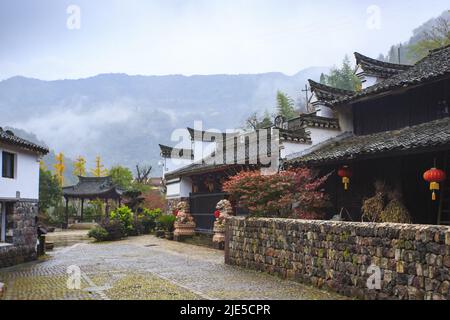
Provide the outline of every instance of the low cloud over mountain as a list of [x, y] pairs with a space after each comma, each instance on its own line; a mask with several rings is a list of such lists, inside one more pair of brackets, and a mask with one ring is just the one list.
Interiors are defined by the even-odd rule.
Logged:
[[154, 174], [159, 174], [157, 163], [159, 156], [158, 143], [173, 144], [170, 140], [170, 135], [174, 129], [192, 126], [195, 120], [202, 120], [206, 129], [211, 128], [223, 129], [240, 127], [246, 118], [254, 111], [274, 110], [276, 90], [283, 90], [294, 98], [299, 97], [308, 77], [318, 80], [322, 72], [327, 72], [330, 68], [314, 67], [302, 71], [292, 76], [276, 73], [248, 75], [168, 76], [130, 76], [123, 74], [105, 74], [86, 79], [72, 80], [44, 81], [21, 77], [16, 77], [0, 82], [0, 108], [3, 112], [1, 125], [22, 129], [31, 132], [57, 152], [62, 152], [68, 157], [73, 159], [80, 155], [86, 156], [92, 167], [96, 154], [102, 156], [106, 165], [122, 164], [133, 168], [136, 163], [145, 163], [153, 165], [155, 169]]

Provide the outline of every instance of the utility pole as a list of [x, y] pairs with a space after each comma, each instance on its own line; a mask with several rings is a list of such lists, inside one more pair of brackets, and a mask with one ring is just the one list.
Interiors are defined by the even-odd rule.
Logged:
[[307, 112], [311, 111], [309, 109], [309, 99], [308, 94], [309, 90], [307, 84], [305, 84], [305, 89], [304, 89], [300, 91], [305, 92], [305, 96], [306, 100], [305, 99], [306, 106], [306, 110]]

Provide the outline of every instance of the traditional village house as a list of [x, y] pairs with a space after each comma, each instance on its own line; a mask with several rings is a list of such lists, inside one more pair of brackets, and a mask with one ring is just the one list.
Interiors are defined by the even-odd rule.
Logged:
[[[437, 224], [450, 224], [450, 187], [441, 184], [436, 202], [432, 200], [429, 183], [424, 180], [423, 175], [429, 168], [436, 167], [449, 173], [450, 131], [449, 105], [450, 101], [450, 46], [432, 51], [426, 57], [412, 66], [405, 66], [386, 63], [355, 54], [358, 66], [358, 74], [364, 83], [363, 90], [324, 101], [337, 116], [344, 133], [302, 152], [288, 156], [287, 166], [306, 166], [320, 169], [324, 173], [334, 172], [327, 184], [326, 188], [331, 197], [332, 207], [329, 211], [328, 218], [339, 213], [343, 208], [350, 213], [344, 217], [349, 220], [357, 221], [361, 220], [361, 208], [363, 199], [375, 195], [374, 182], [379, 181], [397, 192], [408, 210], [414, 223]], [[342, 178], [337, 174], [341, 167], [351, 180], [347, 192], [342, 184]]]
[[[265, 173], [278, 169], [289, 155], [309, 149], [314, 145], [337, 136], [342, 133], [339, 122], [334, 116], [334, 112], [325, 105], [316, 103], [315, 95], [319, 92], [319, 84], [311, 82], [311, 89], [313, 93], [312, 102], [317, 112], [301, 115], [286, 122], [282, 117], [277, 117], [273, 126], [267, 130], [270, 137], [275, 137], [273, 129], [277, 129], [279, 135], [276, 139], [276, 152], [270, 151], [270, 163], [260, 163], [259, 158], [261, 153], [258, 149], [258, 142], [263, 130], [256, 132], [233, 132], [227, 135], [223, 133], [196, 130], [188, 128], [192, 147], [186, 146], [186, 149], [178, 149], [160, 145], [161, 153], [164, 163], [164, 178], [167, 188], [167, 197], [170, 208], [174, 208], [179, 201], [183, 200], [189, 203], [191, 213], [194, 217], [199, 232], [211, 232], [214, 220], [213, 214], [216, 204], [227, 196], [222, 189], [223, 182], [230, 176], [244, 169], [259, 169]], [[333, 99], [349, 93], [345, 91], [334, 90]], [[246, 149], [242, 156], [229, 155], [240, 148]], [[243, 210], [235, 205], [236, 214], [246, 214]], [[212, 159], [225, 161], [207, 161]]]
[[49, 152], [47, 148], [25, 140], [15, 136], [13, 132], [0, 128], [0, 154], [1, 160], [0, 164], [1, 168], [0, 185], [0, 268], [32, 260], [36, 258], [37, 235], [37, 227], [36, 222], [38, 211], [39, 187], [39, 170], [41, 157]]

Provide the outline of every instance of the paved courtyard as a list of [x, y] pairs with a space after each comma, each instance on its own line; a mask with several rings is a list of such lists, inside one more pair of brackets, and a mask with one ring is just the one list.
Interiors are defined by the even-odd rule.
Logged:
[[265, 274], [225, 265], [223, 261], [223, 252], [207, 248], [164, 240], [151, 236], [140, 236], [117, 242], [103, 243], [81, 243], [57, 249], [43, 260], [0, 270], [0, 281], [6, 284], [7, 290], [4, 299], [154, 299], [295, 299], [301, 300], [318, 299], [343, 299], [343, 297]]

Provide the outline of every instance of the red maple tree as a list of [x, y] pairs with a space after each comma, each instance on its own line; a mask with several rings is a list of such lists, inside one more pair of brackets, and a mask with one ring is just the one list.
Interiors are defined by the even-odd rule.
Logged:
[[223, 190], [229, 194], [241, 206], [249, 210], [250, 214], [255, 216], [295, 218], [308, 219], [319, 219], [323, 218], [324, 209], [328, 206], [328, 197], [321, 188], [330, 175], [319, 177], [312, 170], [305, 168], [298, 168], [284, 171], [271, 175], [263, 175], [258, 171], [243, 171], [227, 180], [223, 186]]

